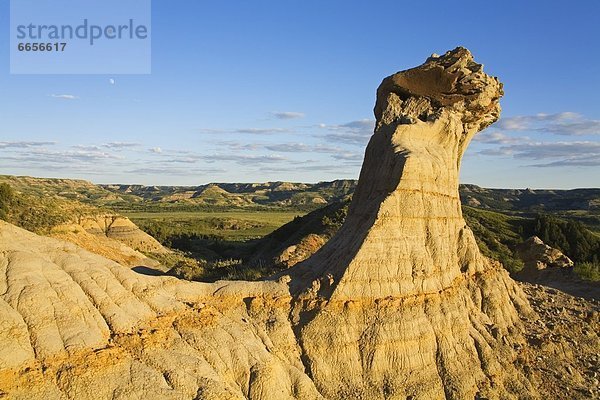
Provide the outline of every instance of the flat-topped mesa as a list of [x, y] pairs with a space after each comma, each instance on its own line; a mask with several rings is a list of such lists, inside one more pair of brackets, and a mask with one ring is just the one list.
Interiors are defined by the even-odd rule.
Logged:
[[[480, 268], [483, 262], [473, 237], [462, 218], [458, 189], [460, 160], [470, 140], [476, 133], [497, 120], [500, 113], [499, 99], [503, 94], [501, 82], [483, 72], [482, 65], [475, 63], [469, 51], [460, 47], [441, 56], [432, 56], [421, 66], [397, 73], [384, 79], [377, 91], [377, 101], [374, 112], [377, 119], [375, 131], [367, 148], [359, 181], [346, 222], [338, 234], [323, 249], [292, 273], [302, 276], [301, 282], [311, 281], [311, 291], [325, 297], [333, 296], [338, 300], [350, 299], [395, 297], [434, 292], [446, 289], [464, 272]], [[301, 284], [292, 283], [292, 289], [302, 291]]]

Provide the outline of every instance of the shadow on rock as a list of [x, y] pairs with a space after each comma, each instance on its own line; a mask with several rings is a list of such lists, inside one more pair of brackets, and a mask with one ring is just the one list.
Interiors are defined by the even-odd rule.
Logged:
[[132, 268], [133, 271], [140, 274], [144, 275], [153, 276], [157, 276], [162, 275], [165, 273], [163, 271], [145, 266], [137, 266]]

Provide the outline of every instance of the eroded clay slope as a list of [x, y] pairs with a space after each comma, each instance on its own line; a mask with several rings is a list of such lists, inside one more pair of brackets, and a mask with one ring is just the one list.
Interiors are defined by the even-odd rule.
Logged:
[[169, 252], [157, 240], [144, 232], [127, 218], [119, 215], [109, 214], [105, 215], [100, 215], [84, 217], [79, 218], [78, 224], [90, 233], [99, 236], [105, 236], [123, 243], [135, 250], [140, 251], [154, 253], [160, 253]]
[[95, 215], [91, 214], [77, 217], [73, 221], [53, 227], [49, 232], [49, 236], [59, 239], [68, 241], [89, 251], [107, 258], [127, 267], [145, 266], [162, 268], [159, 262], [149, 258], [146, 254], [155, 255], [169, 253], [170, 251], [159, 243], [156, 239], [144, 232], [127, 218], [119, 215], [99, 213]]
[[236, 399], [321, 398], [305, 372], [288, 317], [290, 299], [286, 286], [278, 283], [219, 282], [215, 284], [190, 283], [167, 277], [146, 277], [67, 242], [39, 236], [0, 221], [0, 335], [0, 390], [14, 399], [129, 399], [133, 398], [190, 399]]
[[93, 233], [88, 232], [79, 224], [72, 223], [55, 226], [51, 229], [48, 236], [70, 242], [91, 252], [102, 256], [125, 266], [130, 267], [142, 266], [153, 267], [159, 266], [159, 262], [149, 258], [145, 255], [122, 242], [111, 238], [103, 234]]
[[0, 389], [12, 399], [129, 399], [133, 398], [214, 399], [403, 399], [535, 398], [535, 388], [513, 365], [515, 348], [523, 345], [518, 314], [532, 312], [523, 294], [501, 267], [482, 257], [462, 217], [458, 195], [459, 162], [472, 136], [498, 118], [501, 83], [483, 72], [466, 49], [459, 49], [429, 59], [425, 65], [387, 77], [380, 86], [375, 111], [378, 126], [368, 146], [360, 179], [345, 225], [320, 251], [285, 274], [264, 282], [219, 282], [210, 284], [184, 282], [171, 277], [146, 277], [61, 240], [41, 237], [0, 222]]

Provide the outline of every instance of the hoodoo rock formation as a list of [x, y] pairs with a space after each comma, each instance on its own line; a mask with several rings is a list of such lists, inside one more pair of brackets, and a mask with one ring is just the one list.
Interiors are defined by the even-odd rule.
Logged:
[[186, 283], [171, 277], [146, 277], [64, 241], [40, 237], [0, 221], [0, 352], [0, 391], [14, 399], [323, 399], [411, 399], [536, 398], [534, 387], [514, 365], [516, 348], [522, 344], [519, 313], [532, 313], [522, 292], [500, 265], [483, 257], [463, 219], [458, 194], [458, 178], [461, 158], [473, 135], [499, 118], [502, 84], [485, 73], [465, 48], [458, 48], [441, 56], [432, 56], [421, 66], [386, 77], [377, 92], [375, 132], [368, 146], [359, 182], [345, 225], [314, 256], [267, 282]]
[[511, 367], [511, 347], [518, 338], [519, 312], [529, 312], [529, 307], [521, 291], [500, 266], [481, 255], [472, 233], [462, 217], [458, 188], [460, 161], [472, 137], [499, 118], [499, 99], [503, 94], [501, 82], [485, 74], [466, 49], [458, 48], [441, 56], [432, 55], [422, 66], [395, 74], [383, 80], [378, 90], [375, 109], [376, 127], [367, 149], [358, 185], [345, 223], [338, 232], [320, 251], [290, 272], [292, 292], [298, 296], [293, 315], [306, 366], [320, 392], [329, 398], [473, 398], [477, 395], [501, 397], [532, 392], [526, 380]]

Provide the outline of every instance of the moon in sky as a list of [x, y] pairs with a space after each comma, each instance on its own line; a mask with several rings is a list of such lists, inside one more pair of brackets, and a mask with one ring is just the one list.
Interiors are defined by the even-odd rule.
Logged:
[[112, 86], [113, 85], [115, 84], [115, 79], [111, 78], [110, 77], [109, 82]]

